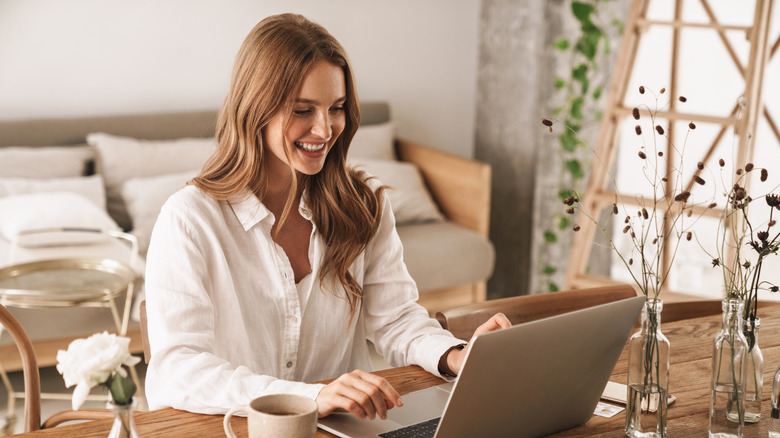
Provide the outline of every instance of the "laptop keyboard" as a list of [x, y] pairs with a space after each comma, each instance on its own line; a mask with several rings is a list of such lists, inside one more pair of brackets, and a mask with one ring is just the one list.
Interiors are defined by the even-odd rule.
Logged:
[[380, 434], [379, 437], [386, 438], [433, 438], [440, 420], [440, 417], [429, 420], [384, 433]]

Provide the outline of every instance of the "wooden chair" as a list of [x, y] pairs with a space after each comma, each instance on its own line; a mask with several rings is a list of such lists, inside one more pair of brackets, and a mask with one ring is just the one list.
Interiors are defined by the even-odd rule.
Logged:
[[[704, 300], [677, 302], [664, 302], [661, 317], [662, 324], [666, 322], [671, 322], [701, 317], [722, 314], [722, 300]], [[760, 301], [758, 316], [762, 315], [761, 314], [760, 308], [767, 306], [773, 306], [780, 305], [778, 302]]]
[[664, 302], [661, 314], [661, 323], [672, 322], [689, 319], [713, 315], [722, 313], [722, 300], [700, 300], [696, 301], [670, 302]]
[[[22, 362], [25, 398], [24, 409], [24, 432], [39, 430], [41, 425], [41, 419], [40, 376], [36, 358], [32, 343], [25, 330], [11, 312], [4, 306], [0, 304], [0, 323], [11, 336], [20, 353]], [[15, 397], [12, 392], [9, 396], [9, 403], [11, 397]]]
[[[31, 341], [25, 330], [11, 312], [4, 306], [0, 304], [0, 323], [11, 336], [21, 355], [24, 385], [25, 400], [24, 407], [24, 432], [31, 432], [41, 429], [41, 395], [40, 376], [34, 349]], [[75, 411], [70, 410], [57, 413], [51, 416], [42, 427], [44, 428], [53, 427], [64, 422], [80, 420], [91, 420], [113, 418], [114, 414], [111, 410], [89, 409]]]
[[457, 338], [467, 340], [472, 336], [475, 329], [497, 312], [503, 312], [513, 324], [519, 324], [565, 313], [597, 305], [637, 296], [635, 289], [630, 285], [617, 285], [601, 287], [532, 295], [525, 295], [482, 302], [468, 305], [436, 313], [436, 318], [444, 328], [453, 333]]

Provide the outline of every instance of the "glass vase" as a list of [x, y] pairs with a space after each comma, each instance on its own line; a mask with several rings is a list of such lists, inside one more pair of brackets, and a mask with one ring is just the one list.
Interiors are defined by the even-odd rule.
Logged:
[[743, 333], [746, 339], [748, 348], [748, 353], [746, 363], [745, 404], [745, 423], [757, 423], [760, 419], [763, 388], [764, 359], [758, 343], [758, 330], [760, 326], [760, 318], [755, 318], [755, 320], [747, 319], [743, 321]]
[[108, 407], [114, 412], [114, 421], [108, 436], [110, 438], [138, 438], [133, 417], [133, 416], [137, 403], [134, 399], [131, 404], [123, 405], [114, 404], [113, 402], [109, 402]]
[[780, 369], [779, 367], [774, 375], [772, 389], [770, 423], [768, 429], [770, 438], [780, 438]]
[[748, 349], [747, 342], [742, 330], [742, 319], [743, 301], [735, 299], [724, 299], [722, 306], [722, 327], [715, 337], [713, 356], [711, 391], [711, 398], [708, 433], [710, 437], [742, 437], [744, 433], [745, 417], [745, 389]]
[[628, 391], [625, 432], [629, 437], [666, 437], [667, 405], [670, 359], [670, 343], [661, 331], [661, 315], [663, 304], [661, 300], [648, 299], [642, 311], [640, 330], [629, 339], [628, 352]]

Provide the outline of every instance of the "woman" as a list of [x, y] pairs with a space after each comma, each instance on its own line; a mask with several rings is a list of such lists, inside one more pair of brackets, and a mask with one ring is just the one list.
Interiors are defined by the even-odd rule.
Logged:
[[[384, 379], [360, 370], [371, 368], [366, 338], [372, 341], [391, 365], [418, 364], [434, 374], [456, 375], [463, 360], [462, 342], [443, 330], [416, 301], [417, 290], [402, 261], [402, 250], [384, 188], [373, 178], [345, 166], [348, 147], [359, 125], [359, 107], [352, 73], [343, 48], [326, 30], [298, 15], [285, 14], [264, 19], [249, 34], [238, 53], [228, 95], [219, 114], [216, 151], [197, 178], [167, 201], [156, 224], [148, 254], [146, 281], [148, 324], [152, 356], [147, 373], [146, 388], [151, 408], [171, 407], [197, 412], [218, 413], [267, 393], [297, 393], [316, 399], [321, 417], [341, 408], [363, 418], [385, 417], [388, 409], [403, 404], [398, 394]], [[484, 332], [510, 324], [499, 315], [479, 329]], [[329, 385], [303, 383], [339, 377]]]

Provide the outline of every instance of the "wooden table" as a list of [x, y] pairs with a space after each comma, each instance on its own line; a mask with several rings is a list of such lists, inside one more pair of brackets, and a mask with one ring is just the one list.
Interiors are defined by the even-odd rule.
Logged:
[[[721, 325], [720, 315], [663, 324], [663, 332], [669, 339], [672, 347], [670, 379], [670, 392], [678, 398], [668, 411], [668, 437], [707, 437], [710, 391], [712, 344], [715, 336]], [[139, 435], [143, 437], [215, 437], [224, 436], [222, 425], [223, 416], [197, 414], [171, 409], [163, 409], [149, 412], [138, 412], [135, 418]], [[765, 373], [762, 412], [762, 419], [758, 424], [746, 425], [745, 437], [767, 437], [772, 379], [775, 371], [780, 365], [780, 306], [767, 306], [758, 310], [762, 320], [758, 340], [765, 358]], [[402, 395], [443, 382], [440, 379], [415, 366], [411, 366], [375, 372], [388, 380]], [[621, 413], [609, 419], [595, 416], [585, 424], [553, 435], [557, 437], [624, 437], [625, 414]], [[53, 436], [107, 437], [111, 422], [106, 420], [85, 423], [69, 425], [17, 436], [38, 437]], [[613, 371], [612, 380], [626, 384], [627, 360], [625, 350]], [[237, 416], [233, 421], [233, 426], [238, 436], [246, 436], [246, 419]], [[328, 433], [318, 430], [318, 437], [333, 437]]]

